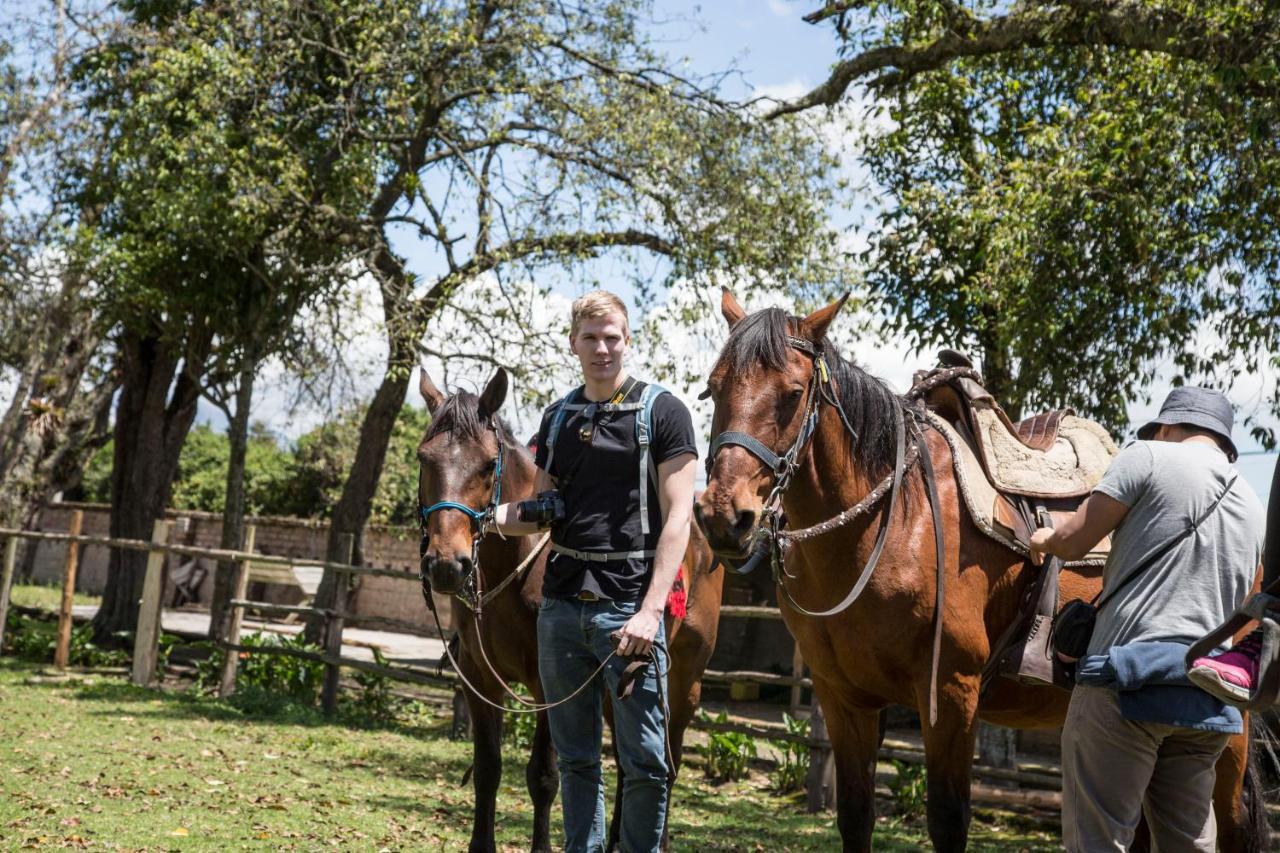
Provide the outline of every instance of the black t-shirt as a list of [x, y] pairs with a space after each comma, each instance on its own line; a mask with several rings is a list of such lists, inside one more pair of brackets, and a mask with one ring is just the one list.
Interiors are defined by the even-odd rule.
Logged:
[[[589, 421], [586, 411], [566, 411], [548, 473], [558, 482], [566, 508], [566, 520], [552, 529], [552, 542], [580, 551], [603, 552], [654, 550], [662, 530], [662, 517], [657, 492], [658, 481], [651, 471], [648, 477], [649, 536], [643, 536], [639, 513], [639, 448], [636, 436], [637, 411], [596, 413]], [[543, 588], [544, 596], [570, 598], [585, 590], [612, 601], [637, 601], [645, 594], [652, 572], [652, 559], [584, 561], [554, 551], [549, 560]], [[652, 401], [650, 455], [654, 467], [681, 454], [697, 452], [689, 409], [671, 393], [661, 394]], [[537, 438], [536, 465], [547, 471], [547, 438], [556, 403], [544, 411]], [[635, 382], [622, 403], [638, 403], [646, 383]], [[568, 403], [588, 403], [580, 388], [571, 393]], [[590, 424], [590, 442], [583, 439], [583, 430]], [[567, 473], [568, 483], [560, 483]]]

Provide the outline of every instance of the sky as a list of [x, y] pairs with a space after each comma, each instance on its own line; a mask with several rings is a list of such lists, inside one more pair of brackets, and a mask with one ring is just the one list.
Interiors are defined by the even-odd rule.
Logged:
[[[701, 4], [667, 0], [656, 0], [652, 33], [656, 46], [671, 56], [686, 57], [688, 74], [699, 75], [736, 67], [740, 72], [727, 82], [729, 97], [745, 98], [763, 94], [788, 98], [802, 94], [825, 79], [837, 55], [837, 41], [829, 26], [805, 24], [801, 16], [822, 5], [820, 0], [796, 3], [785, 0], [710, 0]], [[697, 369], [708, 368], [723, 337], [717, 311], [710, 310], [708, 323], [688, 331], [661, 321], [661, 314], [683, 300], [715, 301], [715, 289], [687, 287], [669, 296], [670, 305], [659, 305], [650, 332], [661, 341], [644, 339], [643, 318], [632, 316], [638, 334], [634, 367], [642, 373], [647, 359], [663, 357]], [[379, 380], [385, 350], [377, 327], [378, 305], [371, 287], [362, 300], [363, 308], [350, 314], [351, 358], [357, 368], [346, 396], [368, 398]], [[931, 363], [932, 353], [913, 355], [901, 340], [844, 340], [843, 350], [900, 391], [908, 388], [912, 370]], [[291, 439], [318, 423], [325, 415], [319, 407], [294, 407], [279, 374], [268, 371], [259, 385], [264, 389], [253, 414], [284, 438]], [[567, 323], [568, 302], [586, 288], [586, 278], [609, 278], [608, 260], [578, 281], [555, 280], [549, 297], [529, 300], [531, 321], [545, 330]], [[544, 393], [554, 385], [566, 390], [576, 383], [569, 351], [551, 335], [542, 354], [553, 366], [531, 381], [542, 388], [516, 389], [515, 397]], [[1276, 456], [1257, 453], [1259, 447], [1239, 428], [1235, 438], [1244, 454], [1239, 465], [1244, 476], [1265, 499]], [[440, 385], [442, 376], [450, 387], [479, 388], [487, 377], [488, 369], [470, 371], [429, 358], [426, 363]], [[436, 323], [431, 348], [442, 351], [470, 340], [459, 318]], [[1233, 401], [1245, 411], [1257, 406], [1265, 377], [1244, 377], [1233, 393]], [[1130, 411], [1135, 427], [1154, 415], [1168, 386], [1166, 380], [1152, 388], [1152, 402], [1137, 401]], [[685, 387], [672, 387], [695, 409], [695, 420], [704, 445], [710, 410], [693, 402], [698, 383], [685, 383]], [[506, 414], [521, 430], [536, 422], [536, 407], [509, 405]], [[396, 246], [421, 273], [429, 263], [408, 236]], [[204, 406], [199, 417], [219, 427], [224, 420], [212, 407]], [[663, 275], [660, 263], [652, 270], [655, 280]], [[420, 405], [415, 391], [410, 396], [412, 405]], [[853, 186], [866, 183], [855, 173]], [[624, 298], [632, 295], [629, 287], [622, 287]]]

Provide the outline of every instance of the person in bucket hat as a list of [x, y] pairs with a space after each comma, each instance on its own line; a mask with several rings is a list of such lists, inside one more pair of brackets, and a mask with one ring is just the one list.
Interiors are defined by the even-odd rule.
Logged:
[[1168, 394], [1157, 417], [1138, 429], [1138, 440], [1121, 450], [1079, 510], [1052, 529], [1037, 530], [1030, 543], [1035, 562], [1046, 553], [1077, 560], [1109, 534], [1112, 540], [1093, 628], [1085, 655], [1076, 664], [1075, 683], [1062, 735], [1064, 847], [1073, 853], [1128, 849], [1141, 814], [1146, 813], [1155, 849], [1214, 851], [1217, 833], [1211, 804], [1216, 762], [1231, 734], [1243, 730], [1239, 711], [1193, 685], [1184, 663], [1187, 648], [1227, 618], [1251, 591], [1262, 553], [1263, 511], [1259, 500], [1232, 465], [1239, 454], [1232, 440], [1232, 406], [1220, 392], [1182, 386]]
[[1214, 390], [1197, 387], [1180, 387], [1172, 390], [1166, 398], [1157, 417], [1142, 426], [1137, 432], [1138, 440], [1148, 441], [1154, 438], [1161, 426], [1183, 427], [1183, 431], [1199, 430], [1211, 433], [1227, 456], [1228, 462], [1234, 463], [1239, 455], [1231, 437], [1233, 418], [1232, 407], [1224, 395]]

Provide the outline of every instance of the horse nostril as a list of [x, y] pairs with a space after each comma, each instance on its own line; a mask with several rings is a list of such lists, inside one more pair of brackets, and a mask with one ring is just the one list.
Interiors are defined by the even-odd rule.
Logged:
[[744, 534], [754, 528], [756, 520], [756, 513], [752, 510], [741, 510], [737, 512], [734, 525], [734, 529], [740, 533]]
[[460, 568], [461, 573], [465, 575], [472, 570], [472, 560], [470, 554], [459, 554], [455, 556], [455, 562]]

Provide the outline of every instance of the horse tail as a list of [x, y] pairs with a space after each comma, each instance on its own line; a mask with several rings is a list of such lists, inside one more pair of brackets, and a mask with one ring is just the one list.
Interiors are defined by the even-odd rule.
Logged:
[[1261, 765], [1264, 759], [1268, 759], [1276, 769], [1280, 771], [1280, 761], [1277, 757], [1275, 737], [1259, 714], [1251, 714], [1250, 719], [1250, 737], [1242, 794], [1246, 820], [1245, 853], [1264, 853], [1271, 849], [1270, 838], [1271, 834], [1267, 814]]

